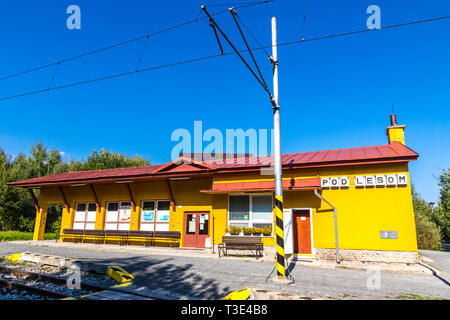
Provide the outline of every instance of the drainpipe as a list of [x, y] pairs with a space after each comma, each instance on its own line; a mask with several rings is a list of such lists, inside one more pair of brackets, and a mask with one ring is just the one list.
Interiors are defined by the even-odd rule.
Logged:
[[336, 252], [336, 261], [339, 265], [340, 261], [339, 253], [338, 238], [337, 219], [336, 211], [336, 207], [335, 207], [329, 202], [324, 198], [323, 198], [321, 194], [317, 192], [317, 189], [314, 189], [314, 194], [319, 198], [325, 202], [330, 206], [333, 208], [334, 212], [335, 231]]

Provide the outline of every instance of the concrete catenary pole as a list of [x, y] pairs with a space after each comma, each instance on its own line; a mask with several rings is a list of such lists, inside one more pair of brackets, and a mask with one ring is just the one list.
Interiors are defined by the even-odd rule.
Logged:
[[279, 99], [278, 82], [278, 68], [277, 45], [276, 17], [272, 17], [271, 23], [272, 27], [272, 57], [271, 61], [273, 66], [273, 113], [274, 137], [274, 165], [275, 187], [275, 208], [274, 208], [276, 216], [276, 240], [277, 244], [276, 249], [276, 261], [277, 277], [282, 278], [286, 278], [285, 265], [284, 242], [283, 209], [282, 171], [281, 154], [280, 121]]

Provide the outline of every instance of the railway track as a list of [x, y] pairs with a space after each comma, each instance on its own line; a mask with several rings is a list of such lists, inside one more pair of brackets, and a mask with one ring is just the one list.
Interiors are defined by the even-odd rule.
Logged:
[[[22, 297], [31, 297], [31, 299], [75, 299], [98, 300], [154, 300], [159, 298], [154, 296], [120, 288], [108, 287], [81, 282], [80, 289], [68, 289], [67, 284], [67, 279], [60, 277], [37, 273], [20, 269], [12, 268], [0, 265], [0, 287], [7, 291], [8, 296], [17, 297], [18, 300]], [[3, 294], [0, 288], [0, 296]]]

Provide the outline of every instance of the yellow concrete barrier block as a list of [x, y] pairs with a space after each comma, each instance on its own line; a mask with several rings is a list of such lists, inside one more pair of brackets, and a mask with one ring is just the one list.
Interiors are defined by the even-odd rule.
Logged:
[[20, 258], [22, 254], [23, 253], [15, 253], [17, 254], [13, 254], [5, 257], [7, 258], [7, 259], [13, 262], [17, 262]]
[[121, 283], [131, 281], [134, 279], [133, 275], [132, 275], [120, 267], [118, 266], [112, 266], [107, 268], [107, 275], [114, 279], [115, 280]]
[[230, 293], [223, 298], [223, 300], [247, 300], [250, 296], [250, 290], [246, 288], [240, 290], [234, 291]]

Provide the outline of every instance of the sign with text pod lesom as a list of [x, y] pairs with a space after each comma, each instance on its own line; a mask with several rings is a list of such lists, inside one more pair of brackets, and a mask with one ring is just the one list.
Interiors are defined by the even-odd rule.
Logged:
[[[407, 174], [387, 174], [383, 175], [376, 175], [354, 176], [354, 185], [356, 188], [379, 187], [387, 187], [408, 186], [408, 181]], [[350, 177], [346, 176], [339, 177], [321, 177], [321, 187], [324, 189], [344, 189], [350, 187]]]

